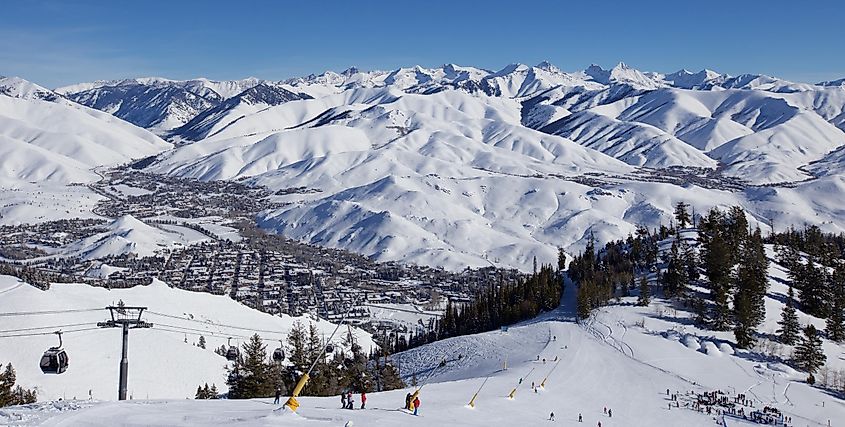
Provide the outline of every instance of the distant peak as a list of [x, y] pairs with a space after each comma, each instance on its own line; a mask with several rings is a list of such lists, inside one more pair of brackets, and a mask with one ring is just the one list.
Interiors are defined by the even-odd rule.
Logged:
[[536, 68], [550, 72], [560, 72], [559, 68], [554, 65], [548, 61], [544, 60], [536, 65], [535, 68]]
[[358, 68], [354, 66], [350, 66], [350, 67], [341, 72], [341, 75], [347, 76], [351, 76], [360, 72]]

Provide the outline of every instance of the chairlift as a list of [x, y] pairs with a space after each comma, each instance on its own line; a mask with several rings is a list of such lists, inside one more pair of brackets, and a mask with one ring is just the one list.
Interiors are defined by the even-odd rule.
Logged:
[[48, 374], [60, 374], [66, 371], [68, 367], [68, 362], [69, 360], [66, 352], [62, 347], [62, 342], [61, 331], [56, 331], [55, 334], [58, 335], [59, 341], [59, 345], [56, 347], [50, 347], [42, 356], [40, 362], [40, 367], [43, 373]]
[[274, 362], [280, 363], [285, 360], [285, 354], [282, 346], [276, 348], [273, 353], [272, 356]]
[[239, 358], [240, 354], [239, 350], [236, 346], [232, 346], [231, 343], [231, 337], [229, 337], [227, 342], [229, 346], [228, 351], [227, 349], [226, 356], [227, 360], [232, 361], [237, 361]]

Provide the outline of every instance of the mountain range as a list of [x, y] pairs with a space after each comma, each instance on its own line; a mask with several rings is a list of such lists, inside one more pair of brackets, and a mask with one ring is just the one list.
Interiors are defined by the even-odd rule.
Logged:
[[[753, 223], [765, 228], [812, 223], [840, 232], [843, 215], [834, 200], [845, 192], [845, 80], [805, 84], [754, 74], [731, 76], [713, 71], [662, 73], [640, 71], [621, 63], [609, 70], [595, 65], [570, 74], [545, 61], [535, 66], [511, 64], [498, 71], [449, 64], [434, 68], [412, 67], [386, 71], [345, 70], [278, 81], [251, 79], [225, 81], [146, 78], [76, 84], [51, 91], [14, 77], [0, 80], [0, 102], [9, 104], [2, 116], [21, 116], [3, 126], [4, 135], [14, 135], [19, 145], [2, 164], [6, 177], [37, 182], [52, 179], [68, 182], [94, 179], [87, 168], [125, 163], [128, 159], [146, 157], [144, 171], [203, 180], [243, 180], [277, 191], [281, 208], [265, 211], [257, 219], [262, 226], [300, 240], [357, 251], [377, 259], [441, 265], [451, 268], [497, 264], [526, 268], [535, 257], [550, 263], [559, 247], [577, 251], [591, 235], [603, 241], [633, 233], [635, 223], [656, 224], [669, 221], [674, 204], [683, 200], [700, 212], [713, 206], [742, 205]], [[58, 144], [41, 143], [47, 138], [32, 136], [56, 131], [87, 136]], [[120, 152], [84, 155], [91, 141]], [[50, 129], [62, 122], [79, 123], [75, 129]], [[86, 115], [84, 132], [78, 119], [53, 119]], [[93, 135], [109, 131], [108, 145]]]

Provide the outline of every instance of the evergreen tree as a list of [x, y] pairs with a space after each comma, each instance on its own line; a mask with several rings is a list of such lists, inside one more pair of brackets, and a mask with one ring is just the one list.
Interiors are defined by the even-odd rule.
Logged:
[[293, 323], [293, 325], [287, 337], [287, 343], [289, 347], [289, 360], [293, 369], [300, 373], [304, 372], [308, 369], [310, 362], [308, 358], [308, 354], [306, 338], [306, 333], [303, 324], [298, 320]]
[[708, 323], [716, 330], [726, 330], [730, 321], [730, 311], [728, 303], [730, 288], [730, 274], [732, 267], [731, 245], [726, 238], [726, 216], [719, 210], [713, 207], [706, 217], [701, 219], [699, 230], [699, 239], [701, 246], [702, 262], [708, 282], [710, 297], [713, 307], [709, 315]]
[[639, 293], [637, 301], [637, 306], [647, 306], [650, 304], [650, 300], [651, 296], [650, 289], [647, 278], [644, 274], [640, 279], [639, 286]]
[[838, 342], [845, 340], [845, 267], [838, 265], [831, 276], [830, 284], [831, 290], [831, 300], [829, 304], [829, 314], [826, 323], [826, 332], [829, 339]]
[[764, 296], [768, 285], [767, 276], [768, 264], [759, 227], [755, 232], [749, 235], [742, 244], [740, 249], [743, 262], [739, 264], [736, 273], [733, 278], [736, 293], [734, 297], [734, 332], [739, 348], [748, 348], [754, 341], [753, 334], [754, 330], [765, 318]]
[[795, 351], [793, 360], [797, 367], [805, 371], [811, 375], [815, 373], [826, 361], [826, 356], [822, 349], [822, 342], [814, 325], [808, 325], [804, 330], [804, 335]]
[[34, 390], [25, 389], [19, 385], [15, 386], [16, 378], [16, 373], [10, 362], [0, 374], [0, 407], [33, 403], [37, 401], [37, 396]]
[[203, 349], [206, 349], [206, 341], [204, 337], [204, 336], [201, 335], [199, 338], [198, 346]]
[[688, 285], [687, 272], [679, 253], [677, 238], [671, 245], [668, 257], [666, 271], [663, 277], [663, 286], [667, 297], [680, 297], [685, 293]]
[[781, 326], [777, 332], [782, 343], [788, 345], [792, 345], [797, 341], [799, 333], [801, 329], [799, 321], [794, 304], [794, 292], [791, 284], [789, 287], [787, 300], [784, 308], [781, 314], [781, 320], [777, 323]]
[[269, 367], [266, 361], [267, 357], [266, 347], [259, 336], [255, 333], [248, 342], [242, 345], [243, 355], [230, 370], [229, 381], [230, 390], [229, 398], [240, 399], [272, 396], [274, 392], [274, 382], [268, 375]]
[[678, 202], [675, 208], [674, 214], [675, 218], [678, 223], [679, 228], [685, 228], [687, 224], [691, 223], [690, 215], [688, 211], [689, 205], [683, 202]]

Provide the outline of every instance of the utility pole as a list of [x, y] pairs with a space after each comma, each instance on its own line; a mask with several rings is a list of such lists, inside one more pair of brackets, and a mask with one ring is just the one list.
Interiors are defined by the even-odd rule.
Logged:
[[143, 312], [148, 307], [126, 306], [121, 299], [117, 306], [113, 306], [105, 307], [110, 311], [111, 319], [104, 322], [98, 322], [97, 326], [101, 328], [122, 328], [122, 355], [120, 363], [119, 386], [119, 400], [126, 400], [128, 378], [128, 347], [129, 329], [142, 328], [150, 328], [154, 325], [140, 319]]

